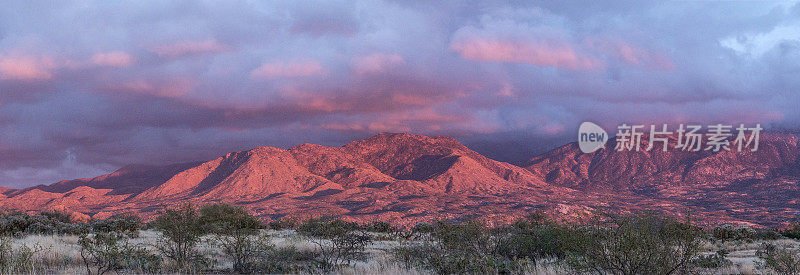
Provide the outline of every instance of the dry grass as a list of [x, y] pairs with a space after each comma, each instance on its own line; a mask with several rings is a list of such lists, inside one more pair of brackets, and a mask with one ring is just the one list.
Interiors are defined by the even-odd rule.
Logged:
[[[80, 255], [80, 249], [77, 236], [57, 236], [32, 235], [13, 240], [12, 247], [17, 248], [24, 246], [35, 249], [33, 269], [30, 273], [35, 274], [84, 274], [85, 270]], [[393, 260], [389, 250], [400, 245], [400, 241], [385, 236], [367, 246], [366, 251], [369, 255], [368, 259], [364, 261], [358, 261], [350, 266], [337, 270], [332, 274], [430, 274], [430, 271], [404, 268]], [[731, 264], [722, 268], [710, 270], [693, 270], [694, 274], [772, 274], [769, 270], [759, 269], [757, 263], [759, 261], [755, 254], [762, 242], [747, 242], [704, 243], [702, 247], [704, 254], [711, 254], [721, 248], [727, 249], [730, 253], [727, 257]], [[310, 239], [300, 236], [291, 230], [265, 231], [272, 236], [272, 243], [277, 247], [294, 247], [300, 250], [313, 250], [318, 248]], [[556, 274], [571, 273], [566, 267], [549, 261], [542, 261], [529, 268], [525, 274]], [[218, 270], [225, 270], [231, 268], [231, 263], [222, 258], [219, 249], [208, 242], [202, 241], [199, 250], [217, 261], [214, 268]], [[143, 245], [152, 249], [160, 235], [157, 231], [145, 230], [131, 242]], [[789, 240], [777, 240], [772, 242], [782, 244], [800, 245], [797, 241]]]

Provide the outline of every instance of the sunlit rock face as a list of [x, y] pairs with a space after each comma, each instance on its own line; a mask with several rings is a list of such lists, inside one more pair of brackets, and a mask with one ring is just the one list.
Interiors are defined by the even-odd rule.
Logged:
[[[118, 213], [135, 212], [149, 219], [165, 206], [189, 202], [197, 204], [223, 202], [241, 205], [266, 219], [275, 219], [287, 216], [303, 217], [329, 215], [357, 221], [384, 220], [403, 226], [436, 219], [463, 219], [478, 218], [494, 223], [504, 223], [537, 210], [544, 210], [563, 220], [576, 219], [595, 212], [628, 212], [654, 210], [680, 216], [690, 212], [701, 223], [746, 223], [776, 225], [790, 220], [800, 207], [796, 198], [800, 197], [797, 183], [800, 170], [798, 139], [794, 135], [768, 134], [763, 136], [757, 152], [702, 152], [662, 151], [618, 152], [607, 148], [585, 155], [574, 142], [555, 149], [518, 166], [490, 159], [468, 148], [452, 138], [384, 133], [339, 147], [303, 144], [287, 149], [260, 147], [245, 151], [233, 152], [209, 161], [162, 166], [130, 166], [97, 178], [74, 180], [17, 190], [3, 190], [0, 200], [0, 207], [32, 211], [55, 209], [70, 211], [81, 217], [102, 218]], [[605, 148], [614, 147], [612, 139]]]

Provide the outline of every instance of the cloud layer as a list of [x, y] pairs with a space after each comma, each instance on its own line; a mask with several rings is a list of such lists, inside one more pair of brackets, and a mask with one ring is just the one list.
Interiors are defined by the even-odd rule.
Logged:
[[166, 2], [136, 2], [40, 3], [24, 1], [5, 5], [0, 19], [0, 185], [16, 187], [50, 183], [61, 179], [96, 176], [127, 164], [144, 163], [158, 164], [207, 159], [228, 152], [263, 145], [285, 147], [304, 142], [336, 145], [384, 131], [400, 131], [453, 136], [484, 153], [502, 160], [517, 160], [570, 141], [581, 121], [593, 121], [610, 128], [623, 123], [758, 123], [772, 127], [798, 129], [800, 96], [800, 4], [789, 2], [628, 2], [588, 4], [568, 1], [508, 3], [481, 1], [468, 4], [379, 1], [305, 2], [286, 1]]

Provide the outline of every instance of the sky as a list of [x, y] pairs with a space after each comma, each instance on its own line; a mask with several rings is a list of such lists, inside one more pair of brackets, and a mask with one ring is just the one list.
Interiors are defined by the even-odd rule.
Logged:
[[0, 12], [0, 186], [16, 188], [105, 174], [129, 164], [162, 164], [213, 159], [225, 153], [265, 145], [284, 148], [307, 142], [335, 147], [385, 131], [452, 136], [483, 154], [504, 161], [519, 161], [574, 140], [579, 123], [590, 120], [610, 129], [622, 123], [759, 123], [766, 128], [797, 129], [800, 119], [800, 4], [792, 1], [624, 1], [597, 3], [560, 1], [321, 1], [5, 1]]

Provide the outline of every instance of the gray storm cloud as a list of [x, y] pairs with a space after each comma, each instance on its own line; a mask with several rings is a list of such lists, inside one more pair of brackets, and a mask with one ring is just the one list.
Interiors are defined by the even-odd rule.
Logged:
[[512, 162], [572, 140], [579, 123], [589, 119], [601, 124], [698, 122], [760, 123], [765, 126], [797, 129], [800, 99], [800, 5], [794, 2], [701, 1], [586, 3], [554, 1], [511, 3], [484, 1], [469, 4], [379, 1], [305, 2], [286, 1], [166, 2], [52, 2], [24, 1], [5, 4], [0, 13], [0, 185], [18, 187], [49, 183], [64, 179], [95, 176], [130, 163], [167, 163], [207, 159], [231, 151], [262, 145], [288, 147], [304, 141], [333, 146], [388, 130], [454, 136], [484, 154]]

